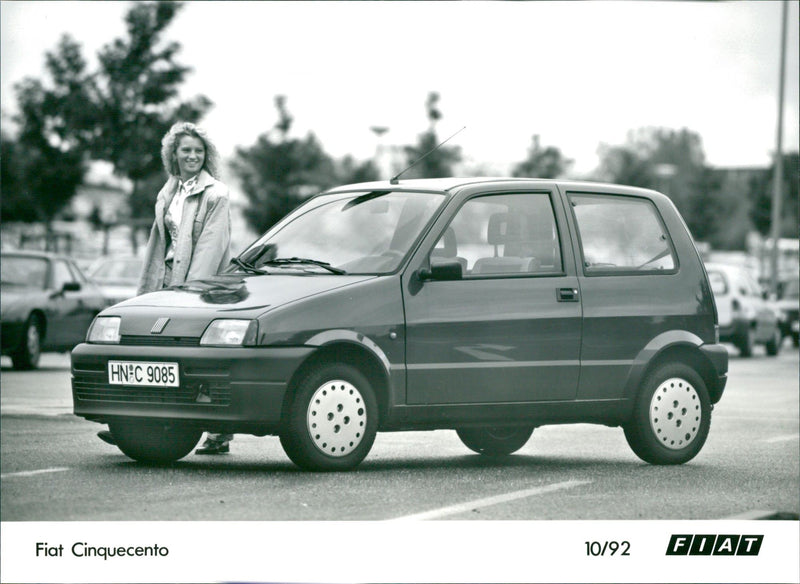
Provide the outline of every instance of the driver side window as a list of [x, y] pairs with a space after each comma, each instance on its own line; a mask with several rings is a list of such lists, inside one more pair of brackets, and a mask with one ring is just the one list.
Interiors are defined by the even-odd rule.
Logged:
[[73, 282], [74, 280], [73, 276], [66, 263], [60, 260], [56, 260], [53, 264], [53, 289], [57, 290], [61, 290], [66, 283]]
[[527, 193], [481, 196], [468, 200], [459, 210], [432, 250], [431, 258], [446, 258], [460, 262], [465, 276], [499, 276], [561, 272], [562, 264], [560, 248], [554, 215], [549, 195], [545, 193]]

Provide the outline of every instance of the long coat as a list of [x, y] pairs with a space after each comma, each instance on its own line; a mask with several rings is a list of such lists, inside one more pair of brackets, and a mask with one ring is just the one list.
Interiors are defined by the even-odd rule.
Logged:
[[[231, 229], [229, 195], [228, 187], [214, 178], [204, 169], [199, 175], [195, 186], [185, 199], [178, 239], [175, 244], [171, 285], [179, 284], [189, 280], [205, 278], [215, 274], [230, 263], [230, 235]], [[177, 177], [171, 176], [158, 194], [155, 206], [155, 217], [146, 248], [143, 269], [138, 290], [139, 294], [159, 290], [163, 287], [165, 272], [165, 258], [167, 250], [167, 230], [164, 223], [164, 218], [170, 204], [178, 189], [179, 183]]]

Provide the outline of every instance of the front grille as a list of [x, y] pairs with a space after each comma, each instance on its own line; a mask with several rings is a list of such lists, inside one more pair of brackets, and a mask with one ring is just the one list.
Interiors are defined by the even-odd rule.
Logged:
[[156, 404], [169, 405], [186, 405], [190, 404], [214, 406], [229, 406], [231, 402], [231, 390], [230, 383], [226, 380], [183, 380], [180, 388], [117, 386], [108, 385], [103, 375], [96, 375], [76, 374], [73, 379], [73, 388], [79, 400], [121, 403]]
[[136, 346], [199, 346], [200, 341], [200, 337], [178, 337], [147, 335], [121, 335], [120, 342], [121, 345]]

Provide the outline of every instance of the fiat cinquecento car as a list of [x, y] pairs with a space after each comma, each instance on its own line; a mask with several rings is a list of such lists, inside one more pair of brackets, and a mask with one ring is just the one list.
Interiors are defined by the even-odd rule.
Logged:
[[243, 251], [223, 274], [133, 298], [104, 310], [94, 321], [84, 342], [72, 351], [72, 383], [75, 415], [108, 425], [121, 452], [144, 463], [179, 460], [193, 449], [204, 431], [277, 436], [290, 459], [307, 470], [341, 470], [356, 467], [368, 454], [378, 431], [454, 429], [467, 448], [485, 455], [507, 455], [523, 447], [536, 427], [549, 424], [592, 423], [621, 427], [635, 455], [652, 464], [681, 464], [695, 457], [707, 439], [713, 405], [721, 399], [727, 378], [728, 352], [718, 341], [717, 313], [708, 277], [685, 224], [669, 198], [657, 192], [615, 185], [547, 180], [468, 178], [388, 181], [342, 186], [310, 198]]

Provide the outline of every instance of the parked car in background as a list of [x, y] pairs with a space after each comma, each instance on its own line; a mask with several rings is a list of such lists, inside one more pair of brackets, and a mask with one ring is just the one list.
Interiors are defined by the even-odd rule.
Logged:
[[42, 351], [68, 351], [85, 339], [87, 330], [93, 319], [106, 305], [100, 291], [69, 258], [45, 252], [23, 251], [3, 252], [0, 258], [0, 306], [2, 326], [2, 354], [10, 356], [15, 369], [32, 369], [37, 367]]
[[308, 199], [237, 257], [223, 274], [135, 297], [102, 311], [72, 356], [74, 414], [109, 426], [119, 449], [130, 458], [147, 462], [177, 460], [192, 451], [203, 431], [278, 436], [287, 456], [305, 470], [343, 470], [353, 468], [367, 455], [378, 431], [453, 429], [467, 448], [483, 455], [509, 455], [524, 446], [536, 428], [547, 424], [592, 423], [621, 427], [634, 454], [652, 464], [681, 464], [698, 455], [708, 435], [713, 405], [721, 399], [727, 378], [728, 352], [716, 339], [717, 314], [707, 276], [687, 228], [670, 199], [658, 192], [616, 185], [529, 179], [452, 178], [379, 182], [342, 186]]
[[96, 260], [87, 273], [99, 285], [108, 307], [136, 296], [143, 263], [142, 257], [119, 257], [107, 256]]
[[768, 356], [774, 356], [778, 354], [782, 341], [782, 337], [778, 315], [767, 300], [765, 293], [750, 273], [741, 266], [710, 262], [706, 262], [706, 267], [714, 296], [719, 316], [720, 341], [734, 344], [744, 358], [752, 356], [754, 345], [764, 345]]
[[796, 347], [800, 344], [798, 336], [800, 329], [800, 279], [793, 279], [785, 282], [779, 298], [775, 303], [775, 307], [779, 312], [781, 330], [783, 338], [791, 337], [794, 346]]

